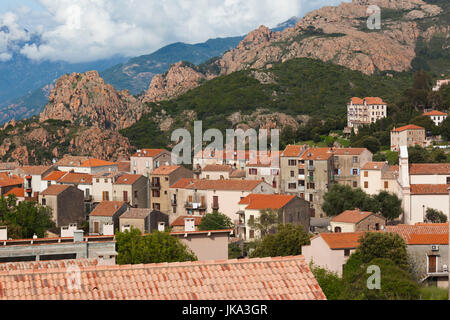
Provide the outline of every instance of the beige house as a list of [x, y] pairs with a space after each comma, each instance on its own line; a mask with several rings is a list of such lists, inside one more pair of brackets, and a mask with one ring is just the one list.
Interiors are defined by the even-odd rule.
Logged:
[[368, 149], [364, 148], [337, 148], [333, 149], [334, 159], [334, 175], [335, 179], [339, 184], [352, 186], [350, 187], [355, 188], [360, 188], [360, 171], [363, 166], [367, 163], [371, 161], [373, 155]]
[[386, 225], [386, 219], [380, 215], [370, 212], [365, 212], [358, 209], [353, 210], [347, 210], [331, 219], [330, 224], [332, 231], [336, 233], [343, 232], [373, 231], [380, 230], [384, 229]]
[[103, 201], [114, 201], [113, 194], [113, 185], [115, 181], [122, 175], [118, 172], [105, 172], [103, 173], [97, 174], [93, 176], [92, 185], [92, 197], [94, 203], [99, 203]]
[[249, 226], [249, 222], [259, 218], [262, 210], [269, 209], [277, 211], [280, 219], [280, 223], [287, 224], [302, 225], [307, 233], [309, 232], [311, 211], [309, 203], [303, 199], [301, 199], [297, 196], [291, 195], [267, 194], [250, 194], [239, 202], [240, 209], [237, 213], [239, 216], [239, 232], [238, 236], [245, 241], [253, 241], [262, 237], [259, 230], [255, 230]]
[[65, 155], [63, 158], [56, 162], [56, 165], [59, 171], [80, 173], [91, 174], [97, 174], [103, 172], [118, 172], [118, 164], [113, 162], [106, 161], [99, 159], [92, 158], [81, 156], [77, 156]]
[[64, 185], [52, 185], [39, 194], [39, 203], [52, 209], [52, 214], [53, 220], [56, 224], [57, 227], [66, 226], [75, 223], [80, 225], [85, 221], [84, 198], [83, 192], [74, 186]]
[[182, 166], [161, 166], [161, 167], [154, 169], [149, 176], [150, 182], [151, 195], [150, 202], [150, 206], [153, 210], [157, 210], [162, 212], [168, 214], [173, 211], [173, 207], [171, 201], [169, 193], [170, 186], [172, 185], [181, 179], [186, 178], [193, 178], [193, 174], [192, 171]]
[[172, 164], [172, 155], [169, 151], [162, 149], [143, 149], [141, 150], [137, 150], [137, 152], [131, 156], [130, 160], [131, 162], [131, 173], [136, 174], [143, 175], [149, 177], [152, 170], [161, 166], [166, 166]]
[[360, 181], [360, 188], [370, 195], [375, 195], [382, 191], [385, 191], [390, 193], [399, 194], [398, 181], [397, 183], [399, 167], [397, 166], [391, 166], [385, 162], [368, 162], [361, 168]]
[[149, 182], [148, 178], [142, 175], [128, 174], [122, 174], [112, 183], [112, 189], [113, 201], [122, 201], [126, 202], [131, 206], [135, 208], [148, 208], [149, 204]]
[[163, 231], [169, 227], [169, 219], [168, 215], [158, 211], [147, 208], [129, 208], [125, 213], [120, 216], [120, 227], [119, 229], [122, 233], [125, 230], [133, 228], [138, 229], [144, 234], [147, 233], [151, 233], [156, 230], [163, 228], [159, 231]]
[[230, 179], [230, 175], [233, 170], [233, 166], [229, 165], [211, 164], [213, 165], [206, 165], [201, 171], [200, 179], [214, 180], [217, 180]]
[[16, 169], [13, 173], [19, 176], [24, 179], [24, 183], [25, 197], [28, 198], [34, 198], [37, 200], [39, 193], [48, 188], [47, 182], [42, 179], [57, 168], [54, 166], [24, 166]]
[[90, 234], [97, 235], [114, 235], [119, 228], [119, 217], [130, 207], [127, 203], [123, 201], [101, 201], [91, 213], [89, 217], [89, 228]]
[[433, 111], [427, 112], [424, 113], [424, 116], [426, 116], [430, 118], [434, 123], [437, 127], [438, 126], [447, 118], [448, 114], [440, 111], [434, 110]]
[[307, 145], [288, 145], [285, 149], [280, 156], [280, 192], [283, 194], [287, 194], [298, 195], [305, 192], [305, 184], [304, 186], [305, 175], [303, 167], [299, 168], [299, 160], [301, 155], [305, 152], [308, 147]]
[[355, 133], [358, 133], [358, 128], [364, 125], [369, 125], [376, 122], [378, 120], [387, 117], [387, 105], [381, 98], [377, 97], [369, 97], [363, 98], [353, 97], [350, 102], [347, 106], [347, 123], [348, 128], [355, 130]]
[[362, 232], [351, 232], [349, 233], [322, 233], [312, 238], [310, 245], [302, 246], [302, 254], [304, 255], [305, 259], [308, 264], [312, 262], [315, 265], [336, 273], [341, 277], [343, 273], [343, 267], [352, 253], [356, 250], [359, 245], [359, 240], [365, 234]]
[[180, 216], [190, 215], [201, 216], [216, 210], [228, 216], [233, 221], [237, 222], [238, 220], [236, 213], [239, 209], [239, 202], [251, 193], [274, 194], [273, 187], [263, 181], [253, 180], [204, 180], [182, 179], [170, 187], [170, 196], [174, 209], [170, 215], [171, 221]]
[[[251, 161], [247, 162], [245, 171], [247, 180], [262, 180], [270, 184], [274, 188], [275, 192], [280, 193], [280, 174], [281, 170], [280, 159], [280, 152], [270, 154], [268, 159], [258, 159], [258, 161]], [[276, 157], [273, 162], [271, 156], [273, 155]]]
[[405, 146], [409, 147], [417, 145], [421, 147], [426, 147], [426, 137], [424, 128], [416, 125], [408, 125], [398, 128], [394, 128], [391, 132], [391, 151], [399, 151], [401, 146]]
[[171, 229], [172, 227], [172, 232], [186, 232], [199, 231], [199, 225], [201, 224], [202, 218], [201, 216], [181, 216], [177, 218], [170, 224]]

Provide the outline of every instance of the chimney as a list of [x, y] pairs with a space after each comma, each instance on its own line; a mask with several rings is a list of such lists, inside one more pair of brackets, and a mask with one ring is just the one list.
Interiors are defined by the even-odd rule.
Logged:
[[8, 240], [7, 235], [7, 226], [0, 226], [0, 239], [1, 241]]
[[193, 218], [185, 218], [185, 230], [186, 232], [190, 232], [195, 231], [195, 219]]
[[74, 241], [75, 243], [79, 242], [83, 242], [84, 238], [84, 231], [82, 230], [75, 230], [74, 233], [74, 237], [73, 235]]
[[165, 222], [159, 222], [158, 225], [158, 231], [161, 232], [165, 232]]

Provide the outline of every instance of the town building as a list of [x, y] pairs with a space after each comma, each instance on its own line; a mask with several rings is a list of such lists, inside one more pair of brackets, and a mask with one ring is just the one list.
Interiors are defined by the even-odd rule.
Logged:
[[119, 219], [122, 214], [128, 210], [129, 206], [126, 202], [122, 201], [101, 201], [89, 215], [89, 231], [91, 235], [114, 235], [119, 228]]
[[347, 124], [348, 128], [353, 129], [357, 134], [359, 128], [365, 125], [369, 125], [383, 118], [387, 117], [387, 105], [381, 98], [377, 97], [369, 97], [363, 98], [353, 97], [347, 105]]
[[206, 165], [203, 169], [202, 167], [201, 172], [200, 179], [215, 180], [222, 180], [226, 179], [226, 180], [230, 179], [230, 175], [233, 171], [233, 167], [230, 165], [211, 164], [213, 165]]
[[131, 172], [134, 174], [144, 175], [145, 177], [149, 177], [151, 172], [156, 168], [163, 166], [167, 166], [172, 164], [172, 153], [166, 150], [162, 149], [143, 149], [141, 150], [137, 150], [137, 152], [131, 156], [130, 160], [131, 162]]
[[82, 222], [86, 220], [86, 216], [84, 204], [84, 196], [83, 192], [74, 186], [66, 185], [52, 185], [39, 194], [39, 203], [44, 206], [48, 206], [52, 211], [52, 217], [57, 227], [68, 225], [74, 223], [81, 225]]
[[440, 111], [434, 110], [433, 111], [425, 112], [424, 115], [425, 116], [429, 117], [434, 123], [437, 127], [438, 126], [447, 118], [448, 114]]
[[181, 216], [177, 218], [170, 224], [171, 230], [173, 232], [188, 232], [199, 231], [199, 225], [201, 224], [202, 218], [201, 216]]
[[391, 151], [399, 151], [401, 146], [405, 146], [410, 147], [415, 146], [426, 147], [426, 139], [425, 128], [415, 125], [410, 124], [410, 125], [405, 126], [398, 128], [394, 128], [391, 132]]
[[299, 166], [300, 162], [299, 160], [301, 156], [306, 150], [309, 147], [305, 145], [288, 145], [285, 149], [280, 156], [280, 193], [285, 194], [299, 195], [300, 193], [304, 193], [306, 189], [305, 182], [305, 174], [303, 166]]
[[[247, 180], [262, 180], [266, 182], [271, 185], [276, 193], [280, 193], [280, 171], [281, 173], [280, 164], [280, 152], [275, 153], [271, 153], [267, 159], [258, 159], [255, 161], [251, 161], [247, 162], [245, 171]], [[277, 158], [272, 159], [272, 155]]]
[[[81, 290], [73, 290], [68, 286], [59, 284], [67, 282], [67, 268], [36, 270], [15, 270], [0, 274], [0, 279], [3, 289], [0, 299], [25, 300], [31, 299], [42, 300], [205, 300], [326, 300], [326, 297], [314, 277], [303, 256], [263, 258], [248, 259], [154, 264], [126, 266], [98, 266], [78, 267]], [[164, 291], [160, 288], [171, 288]]]
[[117, 177], [112, 184], [112, 189], [113, 201], [122, 201], [126, 202], [131, 206], [135, 208], [148, 208], [150, 203], [149, 194], [149, 182], [148, 178], [142, 175], [138, 175], [124, 173]]
[[431, 89], [434, 91], [439, 91], [442, 86], [450, 84], [450, 79], [445, 79], [441, 80], [438, 80], [436, 81], [436, 85]]
[[8, 173], [13, 171], [20, 167], [20, 164], [17, 162], [0, 162], [0, 172], [8, 172]]
[[102, 172], [118, 172], [118, 164], [114, 162], [111, 162], [98, 159], [81, 156], [77, 156], [65, 155], [64, 157], [55, 163], [55, 164], [60, 171], [80, 173], [91, 174], [98, 174]]
[[235, 213], [239, 210], [239, 201], [252, 193], [257, 193], [274, 194], [272, 186], [263, 181], [253, 180], [197, 180], [183, 178], [170, 187], [170, 197], [172, 206], [175, 207], [170, 215], [172, 221], [180, 216], [191, 215], [197, 215], [202, 216], [216, 210], [228, 216], [232, 221], [237, 222], [238, 218]]
[[23, 178], [8, 172], [0, 172], [0, 195], [4, 195], [13, 189], [18, 188], [23, 188], [24, 181]]
[[322, 233], [312, 238], [309, 245], [302, 246], [302, 253], [305, 257], [306, 263], [310, 264], [312, 262], [314, 266], [321, 267], [338, 274], [341, 277], [343, 273], [343, 268], [351, 254], [358, 248], [360, 239], [365, 234], [362, 232], [347, 232], [345, 233]]
[[129, 208], [126, 212], [121, 215], [119, 220], [120, 226], [119, 230], [122, 232], [125, 230], [130, 230], [133, 228], [140, 230], [143, 234], [147, 233], [151, 233], [158, 230], [163, 231], [169, 227], [169, 216], [163, 212], [154, 210], [147, 208]]
[[357, 188], [361, 187], [360, 182], [360, 171], [363, 166], [368, 162], [372, 161], [373, 154], [369, 150], [365, 148], [333, 148], [334, 160], [334, 177], [336, 182], [343, 185], [347, 185], [353, 188]]
[[397, 183], [399, 167], [390, 165], [386, 162], [368, 162], [361, 168], [360, 181], [360, 188], [370, 195], [375, 195], [383, 191], [395, 194], [399, 194], [398, 181]]
[[150, 200], [150, 208], [168, 214], [173, 212], [173, 207], [171, 201], [170, 194], [169, 196], [170, 186], [172, 185], [181, 179], [186, 178], [193, 178], [193, 174], [192, 171], [182, 166], [161, 166], [153, 170], [149, 176], [150, 182], [151, 195]]
[[372, 212], [365, 212], [358, 209], [353, 210], [347, 210], [331, 219], [330, 224], [332, 231], [337, 233], [340, 232], [348, 232], [371, 231], [375, 231], [384, 229], [386, 225], [386, 220], [382, 215], [376, 214]]
[[249, 222], [259, 218], [262, 210], [275, 210], [278, 214], [280, 223], [285, 224], [302, 225], [305, 231], [309, 233], [311, 212], [309, 203], [305, 200], [293, 195], [265, 194], [250, 194], [239, 202], [239, 210], [237, 213], [239, 216], [239, 221], [238, 225], [239, 229], [238, 236], [245, 241], [253, 241], [262, 237], [261, 232], [250, 227]]
[[40, 192], [44, 191], [48, 186], [47, 181], [44, 181], [43, 178], [56, 169], [55, 166], [25, 166], [15, 169], [14, 173], [24, 179], [24, 183], [25, 197], [28, 198], [33, 198], [37, 199]]

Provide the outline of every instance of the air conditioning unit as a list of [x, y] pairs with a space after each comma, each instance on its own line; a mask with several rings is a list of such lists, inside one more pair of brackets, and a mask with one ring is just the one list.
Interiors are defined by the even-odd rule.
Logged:
[[443, 265], [443, 272], [448, 272], [448, 265]]
[[439, 251], [439, 246], [437, 245], [432, 245], [431, 248], [432, 251]]

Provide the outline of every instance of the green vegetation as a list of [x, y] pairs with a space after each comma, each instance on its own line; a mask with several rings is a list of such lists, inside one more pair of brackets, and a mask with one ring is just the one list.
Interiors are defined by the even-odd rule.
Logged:
[[448, 301], [448, 296], [449, 292], [447, 288], [441, 288], [429, 286], [427, 287], [422, 287], [420, 290], [420, 294], [421, 300], [444, 300]]
[[267, 257], [290, 256], [300, 255], [302, 246], [310, 243], [310, 239], [308, 234], [301, 225], [295, 226], [291, 224], [287, 224], [283, 225], [279, 225], [277, 233], [273, 234], [267, 234], [261, 241], [257, 242], [255, 250], [251, 253], [250, 257], [254, 258], [257, 257]]
[[426, 211], [426, 220], [427, 222], [436, 223], [446, 223], [447, 221], [447, 217], [442, 211], [431, 208], [428, 208]]
[[248, 221], [249, 227], [260, 232], [261, 237], [263, 237], [271, 232], [275, 232], [278, 225], [280, 221], [278, 211], [270, 209], [260, 210], [260, 216], [255, 219]]
[[24, 201], [17, 204], [17, 200], [15, 196], [11, 195], [6, 198], [1, 195], [0, 202], [0, 224], [8, 227], [8, 237], [15, 239], [28, 239], [36, 235], [40, 238], [46, 237], [45, 236], [46, 231], [55, 228], [55, 224], [52, 220], [51, 209], [40, 205], [35, 202]]
[[313, 274], [318, 283], [328, 300], [337, 300], [342, 299], [342, 295], [344, 288], [344, 284], [341, 278], [337, 274], [327, 270], [327, 269], [316, 266], [312, 263], [311, 263], [310, 267]]
[[214, 212], [207, 214], [203, 217], [201, 222], [199, 226], [199, 230], [203, 231], [214, 230], [218, 230], [233, 229], [234, 225], [231, 219], [227, 216], [219, 212], [215, 211]]
[[353, 210], [357, 208], [363, 211], [368, 211], [376, 213], [381, 213], [387, 220], [393, 220], [399, 217], [402, 213], [401, 204], [401, 200], [394, 194], [383, 191], [376, 195], [371, 196], [366, 193], [360, 188], [354, 189], [347, 185], [334, 184], [324, 196], [324, 201], [322, 208], [328, 216], [336, 216], [347, 210]]
[[143, 236], [140, 230], [132, 228], [131, 231], [119, 232], [116, 236], [118, 256], [117, 257], [117, 263], [121, 265], [126, 264], [140, 264], [151, 263], [172, 262], [195, 261], [197, 260], [196, 256], [178, 239], [172, 236], [167, 232], [160, 232], [156, 231], [149, 235]]

